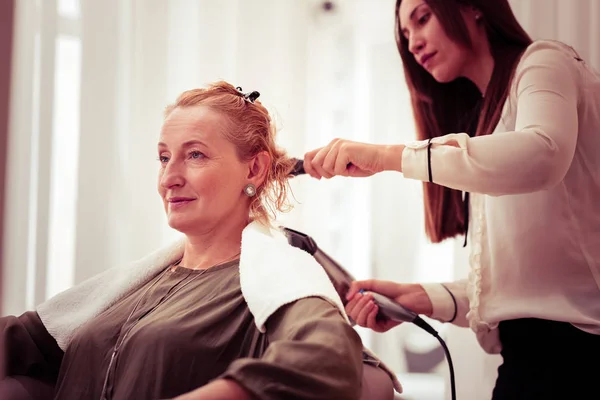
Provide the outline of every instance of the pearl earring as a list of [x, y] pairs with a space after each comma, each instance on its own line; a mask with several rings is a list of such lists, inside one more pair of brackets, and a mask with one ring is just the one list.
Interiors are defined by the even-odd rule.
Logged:
[[250, 183], [246, 185], [244, 189], [244, 193], [249, 197], [252, 197], [256, 195], [256, 186], [253, 184]]

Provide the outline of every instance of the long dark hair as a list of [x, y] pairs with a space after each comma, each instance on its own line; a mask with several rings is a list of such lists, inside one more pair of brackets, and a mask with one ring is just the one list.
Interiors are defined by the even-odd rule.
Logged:
[[[532, 40], [517, 21], [507, 0], [424, 0], [438, 18], [449, 39], [471, 48], [471, 41], [461, 11], [461, 7], [472, 7], [480, 11], [494, 61], [494, 69], [484, 98], [473, 83], [465, 78], [460, 78], [448, 83], [439, 83], [424, 69], [420, 66], [408, 49], [408, 41], [402, 34], [398, 16], [401, 0], [397, 0], [395, 8], [396, 22], [395, 30], [397, 46], [402, 59], [406, 82], [410, 91], [418, 139], [423, 140], [455, 132], [467, 132], [470, 136], [490, 134], [498, 123], [501, 115], [502, 107], [507, 97], [514, 72], [519, 59]], [[424, 188], [425, 223], [427, 235], [432, 242], [440, 242], [446, 239], [466, 232], [468, 221], [461, 191], [426, 182]]]

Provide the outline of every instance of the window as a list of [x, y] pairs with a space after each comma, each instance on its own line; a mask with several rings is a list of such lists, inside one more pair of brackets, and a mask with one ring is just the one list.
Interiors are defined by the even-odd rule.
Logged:
[[15, 58], [20, 67], [14, 83], [19, 94], [15, 104], [12, 155], [12, 181], [18, 180], [20, 185], [9, 200], [16, 214], [11, 225], [27, 220], [26, 228], [21, 228], [8, 262], [26, 266], [22, 271], [13, 273], [11, 280], [16, 289], [8, 294], [11, 310], [31, 309], [49, 297], [71, 286], [74, 282], [75, 220], [77, 205], [79, 130], [79, 116], [81, 57], [80, 19], [79, 0], [22, 2], [17, 6], [18, 51]]
[[56, 59], [54, 91], [54, 120], [52, 132], [49, 221], [48, 238], [48, 250], [46, 290], [46, 297], [50, 297], [74, 285], [74, 266], [78, 177], [79, 117], [79, 106], [81, 59], [81, 45], [79, 37], [69, 35], [59, 34], [56, 40]]

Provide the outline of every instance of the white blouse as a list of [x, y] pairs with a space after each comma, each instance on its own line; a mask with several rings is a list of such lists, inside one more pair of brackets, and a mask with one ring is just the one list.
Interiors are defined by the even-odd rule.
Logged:
[[[578, 57], [572, 48], [555, 41], [535, 41], [526, 51], [520, 61], [500, 121], [493, 134], [471, 138], [465, 133], [449, 134], [432, 140], [431, 169], [434, 183], [471, 193], [469, 237], [470, 247], [470, 273], [468, 279], [445, 284], [457, 299], [458, 312], [455, 324], [472, 327], [485, 351], [496, 354], [501, 348], [496, 329], [501, 320], [531, 317], [568, 322], [589, 333], [600, 334], [600, 75]], [[407, 145], [401, 156], [404, 177], [428, 181], [427, 141], [420, 141]], [[433, 318], [448, 322], [454, 313], [454, 304], [448, 292], [439, 284], [424, 284], [433, 304]]]

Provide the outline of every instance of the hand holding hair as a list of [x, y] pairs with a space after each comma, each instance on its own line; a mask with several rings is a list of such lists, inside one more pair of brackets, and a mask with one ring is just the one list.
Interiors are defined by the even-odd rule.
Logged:
[[364, 143], [341, 139], [334, 139], [326, 146], [307, 152], [304, 157], [304, 168], [309, 175], [317, 179], [324, 177], [329, 179], [335, 176], [360, 177], [367, 177], [383, 171], [390, 170], [401, 171], [401, 166], [403, 145], [381, 145]]

